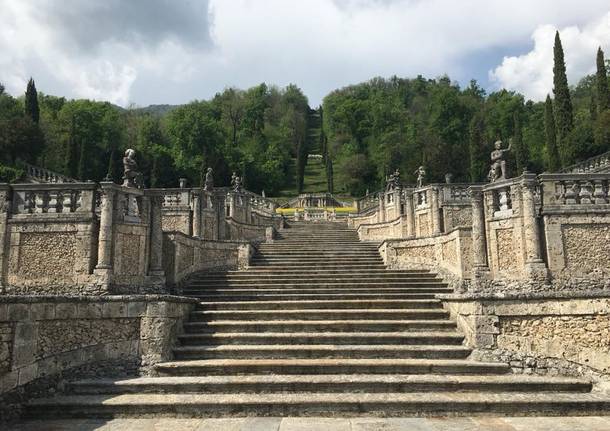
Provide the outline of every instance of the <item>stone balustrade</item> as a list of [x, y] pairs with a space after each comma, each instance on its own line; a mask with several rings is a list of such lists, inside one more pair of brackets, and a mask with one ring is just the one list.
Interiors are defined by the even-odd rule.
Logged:
[[43, 168], [23, 162], [22, 163], [25, 168], [26, 177], [30, 181], [36, 183], [73, 183], [78, 182], [74, 179], [66, 176], [49, 170], [45, 168]]
[[[120, 186], [111, 182], [93, 183], [60, 183], [0, 185], [0, 293], [17, 295], [72, 294], [80, 295], [164, 293], [178, 281], [193, 271], [216, 267], [237, 266], [234, 258], [214, 259], [217, 249], [228, 248], [235, 255], [240, 247], [230, 240], [265, 241], [268, 237], [267, 228], [282, 229], [284, 221], [281, 216], [267, 214], [251, 209], [252, 194], [229, 192], [225, 189], [209, 191], [183, 188], [145, 190]], [[167, 285], [164, 260], [173, 255], [165, 249], [184, 249], [189, 247], [198, 258], [185, 268], [172, 269], [171, 280]], [[173, 234], [168, 241], [164, 232]], [[217, 245], [224, 241], [229, 241], [226, 246]]]

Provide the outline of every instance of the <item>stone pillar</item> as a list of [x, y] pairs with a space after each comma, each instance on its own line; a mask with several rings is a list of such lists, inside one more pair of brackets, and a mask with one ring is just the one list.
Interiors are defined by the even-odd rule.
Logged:
[[229, 213], [228, 217], [235, 219], [236, 213], [235, 215], [236, 209], [236, 194], [234, 193], [228, 193], [227, 197], [229, 201]]
[[226, 194], [223, 192], [215, 192], [212, 198], [212, 203], [215, 208], [216, 220], [215, 224], [216, 228], [214, 237], [211, 239], [218, 240], [224, 240], [226, 236]]
[[8, 225], [8, 215], [10, 207], [9, 194], [10, 196], [10, 187], [6, 184], [0, 184], [0, 293], [4, 293], [5, 283], [5, 279], [7, 271], [9, 246]]
[[429, 188], [430, 202], [431, 219], [432, 225], [431, 223], [432, 229], [432, 235], [437, 235], [441, 233], [441, 224], [439, 202], [439, 195], [438, 197], [439, 190], [435, 187]]
[[394, 219], [403, 215], [402, 204], [402, 191], [399, 187], [394, 190], [394, 196], [395, 214]]
[[158, 276], [164, 276], [163, 266], [162, 261], [163, 255], [162, 251], [163, 247], [162, 216], [162, 208], [163, 196], [157, 195], [153, 195], [150, 199], [151, 204], [150, 229], [150, 264], [149, 275]]
[[192, 222], [193, 230], [193, 236], [201, 238], [203, 237], [202, 226], [202, 203], [203, 195], [199, 191], [192, 193], [193, 211], [193, 224]]
[[415, 236], [415, 219], [414, 202], [413, 200], [414, 196], [412, 191], [408, 191], [405, 196], [405, 205], [406, 225], [407, 223], [406, 230], [406, 235], [410, 238]]
[[473, 265], [476, 268], [488, 269], [487, 251], [485, 223], [484, 209], [482, 187], [480, 186], [469, 186], [469, 194], [471, 199], [472, 217], [472, 243]]
[[379, 198], [379, 202], [378, 213], [377, 222], [379, 223], [384, 222], [386, 221], [385, 202], [385, 193], [380, 193]]
[[114, 183], [110, 182], [100, 182], [102, 196], [101, 199], [101, 208], [99, 234], [98, 247], [98, 261], [95, 269], [96, 273], [111, 275], [112, 271], [113, 224], [114, 203], [116, 192]]
[[534, 191], [537, 185], [536, 176], [530, 173], [524, 172], [521, 182], [521, 202], [525, 259], [525, 270], [528, 277], [538, 279], [545, 279], [549, 276], [546, 266], [542, 260], [540, 231], [536, 214]]

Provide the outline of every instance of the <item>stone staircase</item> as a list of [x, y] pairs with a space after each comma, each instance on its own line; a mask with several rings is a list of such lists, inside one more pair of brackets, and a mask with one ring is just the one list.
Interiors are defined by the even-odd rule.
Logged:
[[175, 360], [156, 365], [157, 377], [77, 381], [68, 385], [65, 395], [31, 401], [27, 409], [29, 416], [61, 416], [96, 417], [140, 415], [191, 416], [251, 415], [399, 415], [548, 414], [599, 414], [610, 407], [609, 398], [591, 391], [592, 385], [584, 380], [511, 374], [508, 364], [479, 362], [469, 359], [470, 350], [463, 345], [463, 338], [434, 294], [450, 291], [436, 275], [425, 271], [387, 270], [374, 243], [359, 242], [355, 232], [338, 223], [295, 223], [275, 242], [260, 245], [249, 270], [199, 274], [186, 289], [186, 294], [201, 299], [174, 350]]

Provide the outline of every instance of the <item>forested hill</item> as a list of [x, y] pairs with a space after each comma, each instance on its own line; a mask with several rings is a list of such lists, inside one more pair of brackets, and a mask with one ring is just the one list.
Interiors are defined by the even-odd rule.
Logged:
[[[233, 170], [241, 174], [248, 189], [258, 192], [264, 189], [268, 196], [324, 189], [324, 182], [337, 193], [358, 195], [380, 187], [389, 172], [400, 167], [404, 181], [413, 181], [415, 168], [423, 163], [427, 168], [429, 181], [442, 181], [445, 173], [452, 173], [455, 181], [480, 181], [486, 176], [492, 143], [499, 139], [513, 142], [509, 165], [514, 176], [526, 168], [535, 172], [554, 170], [610, 149], [610, 102], [607, 67], [600, 49], [597, 59], [597, 74], [586, 76], [574, 87], [568, 89], [563, 58], [556, 49], [554, 94], [544, 102], [526, 101], [522, 95], [504, 90], [488, 94], [474, 81], [463, 89], [448, 78], [379, 78], [333, 91], [325, 97], [322, 108], [312, 110], [305, 95], [296, 85], [280, 88], [264, 84], [245, 90], [229, 88], [209, 100], [194, 101], [180, 106], [160, 105], [136, 109], [122, 109], [108, 103], [85, 100], [74, 100], [38, 93], [32, 80], [24, 97], [12, 98], [0, 85], [0, 181], [15, 180], [19, 175], [19, 160], [27, 161], [76, 178], [99, 180], [110, 174], [116, 181], [120, 179], [122, 153], [129, 147], [135, 148], [147, 185], [176, 187], [179, 177], [187, 177], [192, 185], [199, 185], [206, 166], [213, 166], [217, 185], [227, 184]], [[320, 153], [324, 157], [308, 170], [306, 165], [308, 153]], [[299, 179], [306, 173], [305, 180], [316, 184], [303, 184]]]

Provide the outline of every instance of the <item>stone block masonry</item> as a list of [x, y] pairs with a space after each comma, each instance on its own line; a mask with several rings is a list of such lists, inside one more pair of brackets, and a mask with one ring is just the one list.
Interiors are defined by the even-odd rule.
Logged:
[[559, 292], [553, 295], [547, 293], [533, 294], [528, 298], [512, 296], [486, 295], [441, 295], [445, 306], [466, 336], [467, 344], [476, 349], [474, 356], [480, 359], [502, 361], [510, 364], [514, 372], [523, 373], [573, 375], [586, 375], [595, 379], [607, 380], [610, 375], [610, 299], [608, 294], [591, 293], [588, 297]]
[[[154, 364], [171, 358], [173, 343], [185, 320], [194, 307], [196, 300], [181, 297], [152, 295], [142, 296], [132, 296], [81, 297], [39, 296], [0, 296], [0, 397], [5, 399], [3, 410], [25, 398], [32, 393], [39, 393], [58, 384], [55, 377], [68, 374], [71, 369], [78, 370], [82, 376], [111, 375], [126, 369], [146, 375]], [[106, 368], [109, 363], [118, 368], [113, 371]]]

